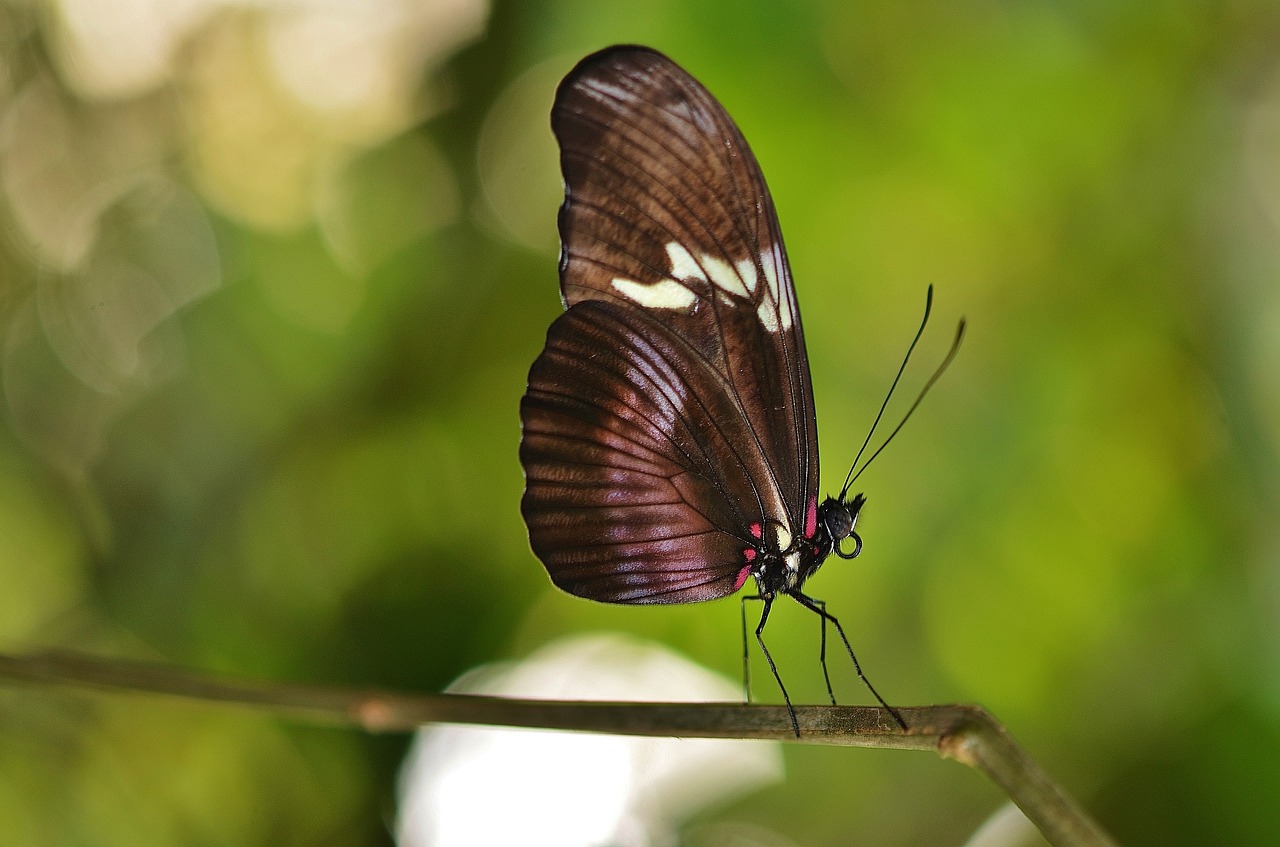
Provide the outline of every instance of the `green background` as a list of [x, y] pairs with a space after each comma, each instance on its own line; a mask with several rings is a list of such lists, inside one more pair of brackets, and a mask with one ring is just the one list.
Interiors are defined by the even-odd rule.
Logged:
[[[1269, 2], [805, 2], [499, 3], [450, 34], [452, 3], [401, 38], [400, 86], [378, 108], [361, 99], [318, 107], [297, 91], [346, 91], [291, 82], [278, 71], [282, 6], [214, 4], [177, 39], [164, 75], [111, 88], [72, 48], [90, 3], [0, 2], [0, 402], [0, 650], [57, 646], [274, 680], [438, 690], [476, 664], [523, 656], [558, 636], [610, 629], [660, 641], [733, 679], [739, 675], [738, 603], [624, 609], [559, 594], [528, 549], [520, 514], [518, 398], [558, 304], [554, 219], [561, 191], [547, 115], [556, 81], [584, 54], [616, 41], [650, 44], [676, 59], [715, 92], [742, 127], [767, 175], [787, 238], [809, 346], [827, 488], [838, 488], [935, 284], [935, 322], [906, 381], [906, 399], [943, 353], [960, 314], [971, 322], [961, 356], [896, 442], [864, 476], [863, 556], [829, 564], [809, 586], [841, 618], [876, 687], [893, 703], [981, 702], [1126, 845], [1262, 844], [1280, 840], [1280, 673], [1276, 673], [1280, 592], [1280, 8]], [[17, 844], [387, 844], [396, 769], [408, 739], [313, 728], [199, 705], [0, 687], [0, 831]], [[798, 844], [959, 845], [1002, 801], [978, 775], [935, 758], [898, 752], [789, 747], [787, 781], [690, 824], [741, 820]], [[777, 609], [768, 631], [798, 703], [821, 701], [813, 621], [790, 603]], [[843, 665], [836, 684], [846, 702], [868, 699]], [[104, 66], [132, 61], [123, 36]]]

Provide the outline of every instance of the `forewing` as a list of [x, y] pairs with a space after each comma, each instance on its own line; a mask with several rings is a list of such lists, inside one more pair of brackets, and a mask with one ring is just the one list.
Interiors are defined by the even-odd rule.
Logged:
[[762, 504], [760, 517], [786, 524], [792, 532], [806, 526], [806, 509], [817, 488], [818, 461], [812, 394], [798, 308], [773, 203], [755, 158], [729, 115], [704, 87], [664, 56], [646, 48], [616, 47], [586, 58], [560, 84], [551, 121], [560, 146], [567, 195], [560, 213], [562, 292], [566, 305], [600, 300], [645, 310], [684, 343], [705, 368], [720, 378], [716, 385], [747, 421], [742, 445], [749, 478]]
[[559, 588], [587, 598], [620, 603], [676, 603], [713, 599], [736, 591], [747, 577], [745, 550], [754, 544], [746, 529], [760, 509], [751, 480], [749, 423], [703, 358], [644, 311], [628, 305], [589, 300], [572, 307], [549, 328], [546, 347], [531, 369], [528, 390], [521, 404], [523, 431], [521, 454], [527, 481], [522, 507], [533, 548]]

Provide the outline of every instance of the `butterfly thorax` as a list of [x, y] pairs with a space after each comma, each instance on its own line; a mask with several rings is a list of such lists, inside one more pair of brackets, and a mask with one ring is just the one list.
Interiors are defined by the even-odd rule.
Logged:
[[[797, 551], [762, 553], [755, 559], [756, 563], [751, 572], [755, 579], [759, 595], [763, 597], [771, 597], [800, 590], [806, 579], [822, 564], [811, 556], [805, 556]], [[798, 556], [800, 565], [793, 567], [788, 560], [793, 560]]]

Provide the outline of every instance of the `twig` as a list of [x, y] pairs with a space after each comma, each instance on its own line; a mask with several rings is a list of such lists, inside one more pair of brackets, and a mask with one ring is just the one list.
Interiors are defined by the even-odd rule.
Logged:
[[795, 713], [802, 735], [795, 739], [786, 707], [727, 703], [615, 703], [523, 700], [456, 694], [412, 694], [342, 688], [265, 683], [217, 678], [163, 665], [62, 653], [48, 653], [25, 656], [0, 655], [0, 679], [163, 695], [247, 707], [310, 722], [357, 727], [373, 733], [411, 732], [424, 723], [444, 722], [636, 735], [778, 740], [803, 743], [935, 751], [985, 773], [1014, 801], [1054, 847], [1115, 847], [1115, 842], [1044, 772], [991, 715], [979, 706], [953, 705], [896, 708], [910, 729], [902, 731], [885, 708], [860, 706], [796, 706]]

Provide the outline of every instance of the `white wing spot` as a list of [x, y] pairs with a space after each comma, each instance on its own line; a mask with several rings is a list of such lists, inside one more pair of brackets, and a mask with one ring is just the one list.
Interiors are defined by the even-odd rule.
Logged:
[[621, 278], [613, 278], [612, 284], [622, 295], [642, 306], [657, 309], [687, 310], [695, 303], [696, 295], [692, 290], [678, 282], [670, 279], [665, 279], [655, 283], [643, 283]]
[[770, 300], [767, 298], [758, 305], [757, 314], [760, 321], [767, 331], [771, 333], [778, 333], [777, 315]]
[[735, 267], [721, 260], [711, 256], [703, 256], [702, 264], [710, 278], [711, 282], [722, 290], [740, 297], [749, 299], [750, 293], [743, 279]]
[[[649, 283], [622, 278], [612, 279], [613, 288], [642, 307], [689, 311], [699, 297], [689, 283], [695, 282], [710, 283], [725, 295], [751, 301], [756, 297], [760, 282], [757, 267], [763, 267], [765, 283], [756, 310], [758, 318], [767, 331], [774, 333], [792, 327], [793, 317], [790, 301], [780, 296], [778, 272], [782, 260], [776, 245], [770, 246], [757, 263], [754, 259], [745, 259], [731, 264], [715, 256], [703, 254], [697, 259], [683, 244], [672, 241], [665, 248], [670, 266], [668, 278]], [[614, 87], [602, 83], [603, 88]]]
[[778, 332], [779, 324], [783, 330], [789, 330], [793, 322], [790, 300], [781, 297], [778, 274], [782, 262], [777, 246], [773, 244], [762, 258], [762, 262], [766, 281], [766, 293], [760, 304], [758, 311], [761, 321], [770, 332]]
[[684, 246], [675, 242], [666, 244], [666, 250], [671, 266], [670, 275], [678, 280], [687, 280], [691, 279], [705, 282], [707, 279], [701, 266]]
[[756, 262], [752, 259], [744, 259], [736, 264], [737, 272], [748, 291], [754, 293], [758, 280], [756, 269]]

